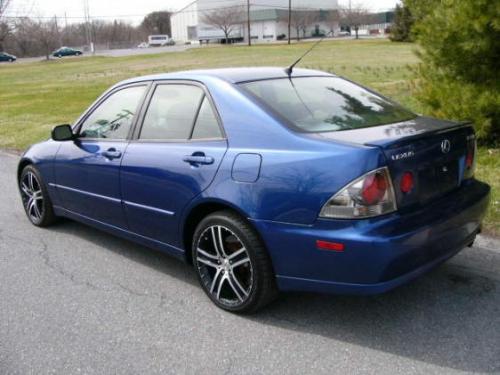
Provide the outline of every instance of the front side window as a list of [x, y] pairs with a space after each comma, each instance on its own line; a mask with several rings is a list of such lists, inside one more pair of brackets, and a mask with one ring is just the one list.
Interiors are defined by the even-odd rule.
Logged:
[[117, 139], [126, 139], [131, 127], [138, 108], [146, 88], [146, 86], [134, 86], [117, 91], [110, 96], [94, 110], [91, 114], [83, 123], [81, 127], [79, 137], [84, 138]]
[[190, 138], [191, 132], [200, 106], [204, 97], [204, 93], [201, 88], [193, 85], [175, 84], [166, 84], [157, 86], [154, 93], [145, 116], [140, 136], [140, 139], [151, 140], [185, 140]]
[[242, 84], [242, 86], [263, 103], [288, 121], [296, 130], [304, 132], [318, 132], [337, 131], [362, 128], [404, 121], [414, 118], [415, 114], [388, 100], [346, 80], [336, 77], [300, 77], [289, 79], [288, 78], [257, 81]]

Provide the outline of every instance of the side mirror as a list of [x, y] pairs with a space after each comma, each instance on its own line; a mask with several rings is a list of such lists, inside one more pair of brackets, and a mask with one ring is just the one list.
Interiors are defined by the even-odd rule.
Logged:
[[65, 125], [59, 125], [54, 127], [51, 133], [51, 136], [54, 141], [64, 141], [73, 140], [75, 137], [72, 130], [71, 126], [67, 124], [63, 124]]

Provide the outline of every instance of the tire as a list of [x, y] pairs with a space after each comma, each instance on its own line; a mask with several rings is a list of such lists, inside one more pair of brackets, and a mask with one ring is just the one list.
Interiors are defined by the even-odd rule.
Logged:
[[9, 59], [9, 62], [12, 62], [10, 63], [14, 62], [14, 59]]
[[277, 294], [277, 288], [270, 258], [262, 242], [254, 229], [243, 218], [231, 211], [226, 210], [213, 213], [202, 220], [197, 227], [194, 234], [192, 250], [193, 263], [198, 279], [204, 291], [214, 304], [227, 311], [238, 313], [251, 313], [260, 309], [276, 298]]
[[56, 217], [54, 213], [52, 204], [47, 189], [39, 172], [33, 165], [27, 165], [22, 172], [18, 184], [25, 212], [28, 218], [33, 225], [40, 227], [48, 227], [56, 221]]

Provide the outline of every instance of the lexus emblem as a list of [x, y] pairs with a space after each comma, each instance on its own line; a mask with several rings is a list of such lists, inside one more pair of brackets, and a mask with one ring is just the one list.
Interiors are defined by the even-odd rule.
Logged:
[[451, 148], [451, 144], [449, 140], [448, 139], [444, 139], [441, 143], [441, 150], [443, 153], [447, 153], [449, 152]]

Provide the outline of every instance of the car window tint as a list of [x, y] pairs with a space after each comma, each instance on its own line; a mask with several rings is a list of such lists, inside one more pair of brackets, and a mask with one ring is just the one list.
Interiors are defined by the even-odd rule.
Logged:
[[209, 100], [205, 97], [199, 112], [195, 125], [192, 137], [194, 139], [221, 138], [222, 136], [217, 119], [210, 104]]
[[138, 107], [145, 90], [146, 86], [137, 86], [126, 88], [116, 92], [106, 99], [84, 122], [81, 128], [79, 137], [88, 138], [121, 139], [125, 139], [128, 134]]
[[368, 127], [404, 121], [414, 118], [414, 114], [395, 103], [390, 101], [346, 80], [336, 77], [299, 77], [290, 79], [277, 79], [252, 82], [243, 84], [245, 88], [265, 105], [270, 107], [279, 114], [285, 118], [300, 131], [311, 132], [336, 131]]
[[166, 140], [189, 139], [194, 121], [203, 95], [203, 90], [199, 87], [187, 85], [177, 85], [170, 84], [157, 86], [145, 116], [140, 136], [141, 139]]

